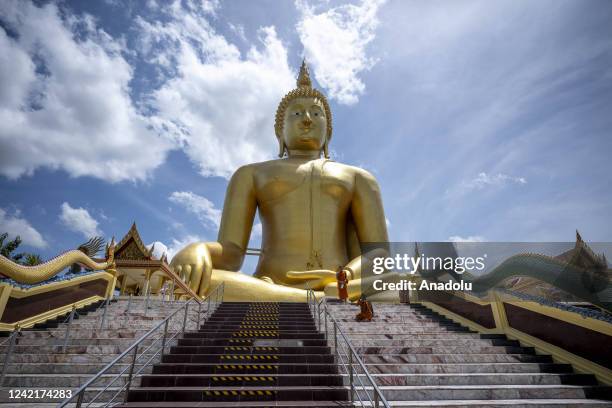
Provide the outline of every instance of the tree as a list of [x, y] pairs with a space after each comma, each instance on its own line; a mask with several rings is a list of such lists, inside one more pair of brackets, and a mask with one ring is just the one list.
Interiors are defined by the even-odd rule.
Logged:
[[23, 253], [11, 255], [19, 246], [22, 242], [20, 236], [16, 236], [13, 240], [9, 241], [4, 245], [4, 241], [8, 238], [8, 233], [4, 233], [0, 235], [0, 254], [13, 261], [18, 262], [24, 257]]
[[23, 265], [30, 266], [35, 266], [40, 264], [44, 262], [43, 261], [41, 257], [37, 254], [34, 254], [28, 253], [26, 254], [25, 255], [25, 259], [21, 262]]
[[32, 266], [37, 265], [43, 262], [42, 258], [38, 254], [26, 253], [21, 253], [13, 254], [14, 251], [21, 245], [22, 241], [19, 235], [13, 239], [5, 243], [8, 237], [8, 233], [2, 233], [0, 236], [0, 255], [1, 255], [17, 263], [28, 266]]

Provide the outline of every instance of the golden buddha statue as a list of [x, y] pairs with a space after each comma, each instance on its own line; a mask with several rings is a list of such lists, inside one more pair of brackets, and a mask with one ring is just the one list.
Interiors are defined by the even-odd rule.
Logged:
[[[288, 93], [281, 101], [276, 112], [275, 131], [279, 144], [279, 159], [246, 165], [238, 169], [232, 176], [227, 189], [217, 242], [203, 242], [190, 244], [175, 255], [171, 263], [174, 271], [184, 277], [196, 293], [204, 296], [221, 282], [225, 282], [224, 299], [230, 301], [306, 301], [306, 288], [312, 288], [319, 297], [325, 294], [337, 297], [336, 272], [340, 266], [347, 272], [349, 297], [353, 300], [361, 295], [361, 270], [362, 256], [359, 242], [387, 242], [388, 238], [382, 202], [378, 184], [374, 177], [363, 169], [329, 160], [328, 149], [332, 134], [332, 116], [326, 97], [312, 86], [307, 67], [303, 61], [297, 81], [297, 88]], [[254, 276], [238, 272], [243, 262], [256, 211], [259, 211], [263, 231], [261, 254]]]

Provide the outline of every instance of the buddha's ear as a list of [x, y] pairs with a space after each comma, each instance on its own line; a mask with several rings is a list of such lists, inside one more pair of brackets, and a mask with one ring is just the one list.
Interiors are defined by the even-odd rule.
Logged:
[[281, 158], [284, 157], [285, 151], [286, 151], [286, 147], [283, 139], [282, 138], [278, 138], [279, 146], [279, 152], [278, 156]]
[[329, 159], [329, 155], [328, 146], [329, 140], [327, 137], [326, 140], [324, 144], [323, 149], [324, 158]]

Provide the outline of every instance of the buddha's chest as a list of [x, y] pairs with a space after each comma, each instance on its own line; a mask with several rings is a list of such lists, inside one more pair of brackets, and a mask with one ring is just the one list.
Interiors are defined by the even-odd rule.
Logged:
[[349, 201], [352, 196], [354, 187], [354, 179], [352, 175], [332, 163], [319, 160], [302, 164], [285, 165], [263, 172], [255, 177], [255, 185], [257, 193], [257, 199], [260, 204], [271, 203], [293, 202], [297, 203], [301, 202], [305, 204], [313, 200], [323, 200], [340, 205]]

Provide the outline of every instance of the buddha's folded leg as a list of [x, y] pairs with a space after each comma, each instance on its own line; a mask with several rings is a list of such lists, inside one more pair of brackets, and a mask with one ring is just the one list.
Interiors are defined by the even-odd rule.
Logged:
[[[223, 298], [224, 301], [239, 301], [252, 302], [256, 301], [287, 302], [307, 302], [307, 290], [294, 288], [276, 284], [238, 272], [215, 269], [212, 269], [211, 283], [208, 287], [206, 295], [216, 288], [219, 284], [224, 283]], [[315, 296], [319, 299], [324, 295], [322, 291], [316, 291]]]

